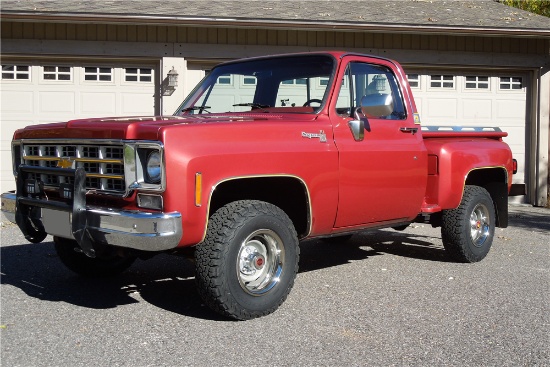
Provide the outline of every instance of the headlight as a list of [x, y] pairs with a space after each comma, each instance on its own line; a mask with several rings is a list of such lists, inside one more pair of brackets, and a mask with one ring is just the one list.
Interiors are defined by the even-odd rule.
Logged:
[[152, 151], [147, 157], [146, 167], [147, 177], [147, 183], [160, 183], [161, 179], [161, 156], [159, 151]]

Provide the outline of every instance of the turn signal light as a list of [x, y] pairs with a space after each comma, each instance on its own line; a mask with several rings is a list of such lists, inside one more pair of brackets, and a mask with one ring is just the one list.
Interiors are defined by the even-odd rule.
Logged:
[[195, 176], [195, 205], [199, 208], [202, 204], [202, 173], [198, 172], [197, 172]]

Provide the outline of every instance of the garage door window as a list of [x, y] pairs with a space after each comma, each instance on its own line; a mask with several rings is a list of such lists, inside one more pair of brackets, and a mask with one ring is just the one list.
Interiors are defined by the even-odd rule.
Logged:
[[499, 89], [502, 90], [521, 90], [523, 87], [522, 82], [522, 78], [520, 77], [500, 77]]
[[61, 66], [43, 66], [43, 79], [46, 80], [69, 81], [72, 80], [71, 67]]
[[433, 88], [447, 88], [451, 89], [455, 87], [455, 80], [453, 75], [431, 75], [430, 78], [430, 87]]
[[466, 81], [465, 85], [466, 89], [489, 89], [489, 77], [487, 76], [466, 76]]
[[30, 80], [30, 67], [27, 65], [2, 65], [2, 80]]
[[112, 68], [104, 67], [85, 67], [84, 70], [84, 79], [87, 81], [112, 81]]
[[216, 84], [219, 85], [225, 85], [229, 86], [233, 84], [232, 76], [221, 76], [217, 79]]
[[126, 68], [125, 71], [125, 81], [130, 82], [144, 82], [148, 83], [152, 82], [152, 69], [150, 68]]
[[243, 86], [255, 86], [257, 84], [257, 80], [256, 77], [243, 77], [242, 84], [243, 82]]
[[408, 74], [406, 75], [410, 86], [413, 89], [419, 89], [420, 87], [420, 78], [419, 74]]

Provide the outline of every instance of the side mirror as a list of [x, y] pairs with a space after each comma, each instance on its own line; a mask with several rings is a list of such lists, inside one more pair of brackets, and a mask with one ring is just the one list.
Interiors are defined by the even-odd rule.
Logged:
[[348, 122], [348, 126], [349, 126], [355, 141], [361, 141], [364, 139], [364, 135], [365, 125], [364, 120], [360, 117], [363, 113], [361, 112], [361, 108], [356, 108], [354, 112], [354, 119], [349, 121]]
[[394, 110], [392, 94], [372, 94], [361, 97], [361, 109], [364, 115], [371, 118], [377, 118], [383, 116], [387, 116], [391, 114]]

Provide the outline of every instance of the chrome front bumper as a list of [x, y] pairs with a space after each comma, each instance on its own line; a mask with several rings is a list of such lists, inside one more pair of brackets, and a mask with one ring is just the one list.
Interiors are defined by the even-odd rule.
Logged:
[[[85, 215], [87, 224], [85, 229], [95, 242], [147, 251], [162, 251], [172, 249], [178, 246], [183, 234], [181, 216], [179, 212], [165, 213], [153, 213], [138, 211], [108, 209], [87, 205]], [[52, 235], [75, 240], [72, 230], [72, 216], [70, 212], [46, 208], [35, 207], [36, 210], [40, 210], [40, 219], [46, 233]], [[9, 192], [1, 195], [1, 210], [9, 221], [16, 223], [16, 216], [17, 198], [15, 192]]]

